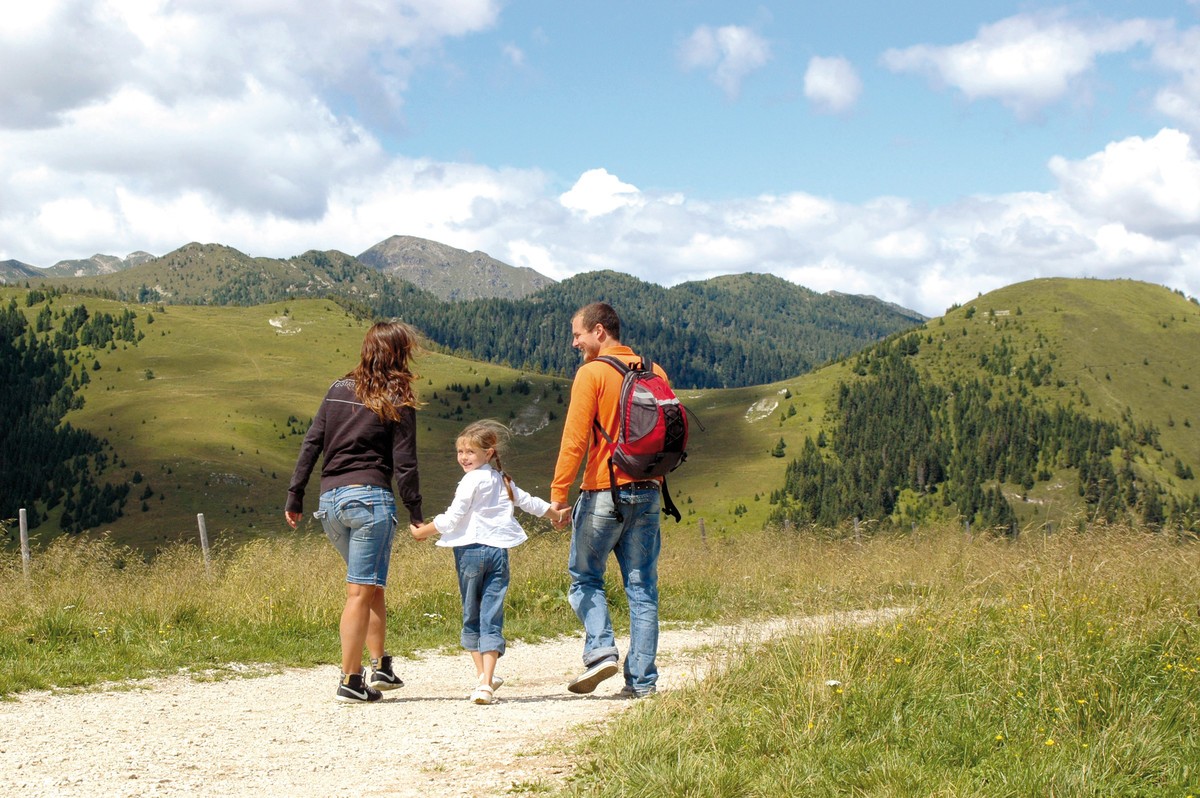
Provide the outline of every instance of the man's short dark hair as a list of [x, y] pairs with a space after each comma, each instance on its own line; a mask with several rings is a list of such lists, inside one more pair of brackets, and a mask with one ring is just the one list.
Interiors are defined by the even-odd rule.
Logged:
[[614, 309], [608, 304], [601, 302], [595, 302], [582, 307], [575, 315], [582, 323], [585, 328], [590, 329], [599, 324], [604, 327], [609, 336], [617, 341], [621, 341], [620, 332], [620, 320]]

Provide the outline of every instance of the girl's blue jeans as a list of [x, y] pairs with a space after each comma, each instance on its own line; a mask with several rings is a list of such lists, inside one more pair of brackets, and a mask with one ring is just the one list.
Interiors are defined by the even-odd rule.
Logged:
[[504, 602], [510, 579], [509, 554], [507, 549], [480, 544], [473, 544], [453, 548], [462, 601], [463, 621], [460, 643], [465, 650], [481, 652], [495, 651], [502, 657], [505, 651], [505, 640], [503, 636]]

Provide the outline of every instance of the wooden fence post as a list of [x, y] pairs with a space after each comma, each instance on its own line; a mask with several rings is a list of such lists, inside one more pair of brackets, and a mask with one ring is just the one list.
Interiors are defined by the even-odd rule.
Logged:
[[209, 546], [205, 520], [203, 513], [198, 513], [197, 519], [203, 556], [206, 573], [210, 570]]
[[26, 509], [22, 508], [19, 511], [19, 523], [20, 545], [24, 578], [29, 580], [30, 563], [31, 559], [30, 555], [28, 535], [28, 526]]

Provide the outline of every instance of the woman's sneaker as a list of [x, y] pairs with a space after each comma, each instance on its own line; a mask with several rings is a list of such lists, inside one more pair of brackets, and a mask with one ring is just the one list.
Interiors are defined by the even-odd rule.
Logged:
[[335, 696], [336, 701], [348, 703], [367, 703], [377, 701], [382, 698], [382, 693], [365, 682], [363, 672], [352, 674], [343, 674]]
[[372, 669], [369, 681], [371, 687], [381, 691], [399, 688], [404, 686], [403, 681], [394, 673], [391, 656], [386, 654], [377, 662], [372, 661]]

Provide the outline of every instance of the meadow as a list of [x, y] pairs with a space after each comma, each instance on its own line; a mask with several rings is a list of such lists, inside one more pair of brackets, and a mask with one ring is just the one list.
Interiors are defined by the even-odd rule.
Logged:
[[[573, 753], [579, 768], [566, 794], [627, 796], [920, 795], [1200, 795], [1200, 552], [1194, 541], [1123, 528], [999, 539], [946, 526], [899, 536], [854, 537], [831, 530], [767, 530], [700, 536], [693, 527], [666, 527], [661, 571], [663, 623], [717, 622], [867, 609], [902, 609], [892, 621], [782, 639], [741, 652], [723, 671], [699, 684], [642, 701]], [[0, 560], [0, 695], [44, 688], [81, 689], [111, 680], [186, 670], [201, 678], [227, 678], [337, 660], [336, 626], [343, 599], [337, 556], [320, 536], [301, 531], [216, 548], [207, 569], [197, 547], [178, 543], [151, 560], [111, 541], [61, 538], [36, 552], [28, 579], [12, 553]], [[446, 552], [405, 540], [398, 542], [389, 591], [389, 645], [398, 655], [451, 646], [458, 635], [458, 597]], [[515, 553], [506, 632], [528, 642], [579, 630], [565, 599], [567, 536], [531, 523], [532, 538]], [[521, 792], [554, 792], [552, 785], [526, 784]], [[615, 588], [617, 623], [625, 610]]]

